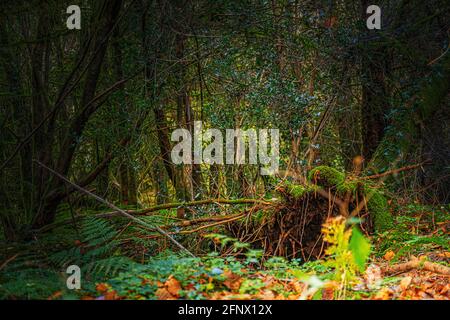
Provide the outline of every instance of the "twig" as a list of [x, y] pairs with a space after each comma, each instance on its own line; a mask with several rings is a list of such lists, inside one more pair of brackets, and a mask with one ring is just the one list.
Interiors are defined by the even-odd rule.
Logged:
[[9, 258], [1, 264], [0, 269], [1, 270], [10, 262], [14, 260], [19, 254], [20, 253], [16, 253], [16, 254]]
[[361, 180], [374, 179], [383, 177], [401, 172], [409, 170], [412, 170], [424, 166], [422, 165], [430, 164], [432, 160], [428, 160], [421, 163], [413, 165], [406, 166], [404, 167], [391, 170], [387, 171], [383, 173], [367, 176], [359, 178]]
[[75, 184], [62, 175], [50, 168], [38, 161], [34, 159], [33, 162], [44, 168], [52, 173], [81, 192], [92, 197], [98, 201], [106, 205], [117, 212], [135, 222], [145, 227], [158, 232], [169, 239], [171, 241], [178, 247], [193, 257], [197, 257], [187, 249], [176, 240], [171, 237], [168, 233], [163, 230], [158, 226], [152, 226], [145, 222], [126, 212], [113, 204], [102, 198], [79, 186]]

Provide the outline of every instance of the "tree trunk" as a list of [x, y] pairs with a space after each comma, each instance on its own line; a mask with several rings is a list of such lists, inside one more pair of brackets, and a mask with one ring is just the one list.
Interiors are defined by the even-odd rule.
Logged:
[[[63, 175], [67, 176], [73, 157], [78, 145], [84, 129], [89, 119], [99, 106], [98, 104], [90, 104], [95, 95], [100, 73], [106, 52], [111, 32], [116, 23], [122, 4], [122, 0], [114, 0], [112, 1], [103, 1], [101, 7], [101, 13], [98, 33], [94, 41], [93, 52], [94, 56], [87, 70], [81, 102], [81, 108], [71, 123], [64, 139], [57, 162], [56, 171]], [[36, 215], [32, 227], [37, 229], [54, 221], [57, 208], [62, 198], [53, 196], [59, 191], [63, 190], [65, 184], [61, 180], [53, 178], [46, 178], [48, 173], [41, 172], [38, 181], [45, 181], [45, 190], [51, 190], [47, 192], [42, 189], [37, 195], [42, 200], [36, 209]], [[45, 160], [43, 164], [49, 164], [49, 159], [51, 159], [51, 152], [44, 149], [40, 154], [39, 159]], [[38, 73], [35, 76], [36, 85], [39, 83]]]

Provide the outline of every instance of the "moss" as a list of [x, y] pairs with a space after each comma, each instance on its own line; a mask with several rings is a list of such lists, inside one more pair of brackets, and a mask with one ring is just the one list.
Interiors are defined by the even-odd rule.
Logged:
[[374, 220], [374, 225], [375, 231], [381, 233], [390, 229], [393, 227], [393, 219], [390, 213], [387, 202], [386, 198], [381, 191], [370, 186], [364, 185], [364, 192], [367, 199], [369, 199], [367, 206], [369, 212]]
[[338, 170], [334, 168], [326, 166], [318, 166], [310, 171], [308, 177], [310, 181], [314, 181], [317, 174], [319, 178], [318, 184], [324, 187], [334, 187], [338, 193], [342, 195], [348, 191], [355, 192], [358, 186], [359, 181], [355, 179], [346, 179], [346, 175]]
[[374, 220], [375, 231], [379, 232], [383, 232], [393, 227], [393, 220], [388, 207], [386, 198], [381, 191], [375, 188], [368, 183], [357, 179], [348, 179], [345, 174], [332, 167], [324, 166], [318, 166], [310, 171], [308, 177], [310, 181], [314, 181], [316, 176], [319, 175], [318, 184], [323, 187], [334, 187], [339, 194], [342, 195], [349, 191], [354, 192], [361, 186], [366, 197], [368, 200], [367, 207]]
[[343, 184], [345, 180], [345, 174], [341, 172], [334, 168], [326, 166], [318, 166], [310, 171], [308, 175], [308, 180], [313, 181], [315, 176], [320, 173], [320, 179], [325, 181], [329, 184], [333, 186], [337, 186]]
[[285, 184], [288, 193], [295, 199], [299, 199], [303, 197], [307, 193], [315, 191], [317, 187], [314, 185], [310, 184], [304, 185], [300, 184], [296, 184], [286, 181]]
[[373, 218], [375, 231], [381, 233], [393, 227], [393, 220], [388, 207], [387, 200], [382, 191], [375, 187], [368, 181], [346, 178], [346, 174], [332, 167], [324, 166], [318, 166], [310, 171], [308, 175], [308, 180], [317, 183], [297, 184], [287, 181], [284, 182], [286, 192], [294, 199], [300, 199], [310, 192], [314, 192], [321, 188], [334, 188], [339, 195], [342, 196], [349, 191], [355, 194], [358, 190], [359, 196], [363, 193], [368, 200], [367, 207], [370, 214]]

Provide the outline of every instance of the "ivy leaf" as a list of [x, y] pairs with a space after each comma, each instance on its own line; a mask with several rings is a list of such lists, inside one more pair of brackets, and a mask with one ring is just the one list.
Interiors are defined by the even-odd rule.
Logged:
[[369, 256], [371, 251], [371, 247], [370, 243], [359, 230], [357, 227], [354, 227], [352, 231], [352, 235], [350, 240], [349, 247], [352, 253], [355, 264], [358, 266], [361, 272], [364, 271], [365, 264]]

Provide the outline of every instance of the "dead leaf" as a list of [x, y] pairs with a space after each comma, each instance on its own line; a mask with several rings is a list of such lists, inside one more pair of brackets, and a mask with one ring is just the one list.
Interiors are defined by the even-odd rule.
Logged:
[[267, 289], [263, 291], [261, 295], [258, 295], [258, 298], [261, 298], [263, 300], [273, 300], [275, 296], [275, 295], [272, 290], [267, 290]]
[[377, 292], [376, 297], [375, 295], [374, 300], [390, 300], [394, 293], [392, 289], [388, 288], [382, 288], [381, 290]]
[[175, 299], [166, 288], [159, 288], [155, 293], [156, 297], [160, 300], [173, 300]]
[[100, 283], [96, 285], [96, 291], [97, 291], [101, 293], [107, 292], [110, 288], [108, 284], [104, 283]]
[[303, 291], [306, 285], [304, 283], [296, 281], [295, 281], [291, 283], [291, 287], [293, 288], [295, 292], [301, 294]]
[[233, 290], [237, 290], [239, 289], [242, 282], [243, 281], [241, 277], [235, 274], [228, 270], [227, 269], [224, 273], [224, 275], [226, 278], [226, 279], [223, 283], [228, 289]]
[[367, 288], [370, 289], [378, 288], [381, 284], [382, 280], [382, 274], [381, 269], [378, 265], [371, 264], [367, 269], [364, 276]]
[[112, 290], [107, 292], [104, 295], [104, 299], [107, 300], [118, 300], [119, 298], [119, 297], [116, 292], [117, 291]]
[[334, 296], [334, 288], [330, 287], [327, 287], [322, 289], [322, 300], [333, 300]]
[[53, 300], [58, 298], [62, 296], [63, 292], [62, 294], [62, 291], [58, 291], [54, 293], [49, 297], [48, 298], [47, 300]]
[[390, 251], [387, 251], [385, 255], [382, 257], [386, 260], [389, 261], [393, 259], [395, 255], [395, 254], [392, 250], [388, 250]]
[[171, 275], [165, 283], [166, 288], [167, 286], [167, 291], [172, 295], [178, 298], [179, 296], [179, 292], [182, 288], [180, 283], [176, 278]]
[[407, 276], [403, 278], [400, 282], [400, 287], [402, 290], [406, 290], [409, 286], [411, 284], [412, 278], [413, 277]]

